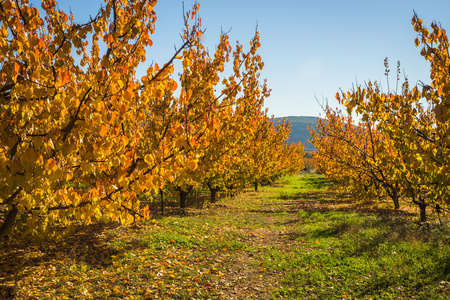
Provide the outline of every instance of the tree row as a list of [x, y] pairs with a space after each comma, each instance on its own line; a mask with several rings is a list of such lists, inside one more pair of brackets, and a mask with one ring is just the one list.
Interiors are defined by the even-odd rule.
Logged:
[[388, 60], [384, 61], [387, 80], [387, 91], [383, 92], [379, 82], [369, 82], [364, 86], [357, 86], [351, 91], [337, 93], [336, 97], [345, 108], [345, 113], [338, 109], [325, 108], [325, 118], [321, 120], [316, 128], [310, 130], [313, 136], [312, 140], [317, 149], [316, 159], [319, 167], [329, 179], [340, 183], [343, 190], [352, 192], [360, 197], [389, 197], [397, 210], [400, 206], [400, 200], [414, 203], [419, 208], [421, 221], [426, 221], [426, 208], [431, 208], [439, 214], [444, 210], [448, 211], [450, 203], [450, 109], [450, 67], [449, 44], [446, 32], [437, 22], [432, 23], [430, 30], [423, 26], [423, 22], [416, 14], [411, 21], [418, 35], [415, 41], [415, 46], [421, 46], [421, 54], [430, 64], [430, 85], [420, 82], [412, 88], [406, 77], [404, 82], [400, 83], [400, 62], [397, 66], [396, 89], [389, 87], [389, 75], [390, 71]]
[[[181, 45], [175, 50], [171, 59], [163, 65], [146, 63], [148, 50], [153, 44], [151, 37], [155, 30], [155, 1], [140, 1], [110, 0], [84, 24], [75, 23], [73, 15], [64, 13], [53, 0], [42, 1], [43, 19], [38, 9], [23, 1], [1, 1], [0, 28], [0, 206], [3, 222], [0, 228], [0, 238], [14, 227], [27, 234], [43, 234], [53, 236], [77, 222], [118, 221], [127, 224], [150, 215], [147, 207], [140, 204], [139, 196], [145, 193], [156, 197], [164, 188], [178, 193], [181, 207], [186, 207], [186, 197], [193, 187], [200, 185], [210, 188], [212, 202], [220, 189], [238, 190], [245, 186], [272, 180], [284, 174], [294, 173], [302, 168], [303, 147], [299, 144], [286, 144], [291, 129], [287, 121], [276, 125], [263, 108], [265, 98], [270, 94], [265, 81], [261, 82], [259, 76], [264, 64], [257, 52], [260, 47], [259, 35], [257, 31], [247, 50], [239, 43], [232, 47], [225, 33], [221, 34], [213, 54], [206, 50], [201, 38], [204, 32], [198, 14], [199, 4], [185, 14]], [[173, 71], [175, 62], [181, 63], [182, 71], [176, 76]], [[144, 65], [146, 69], [144, 76], [136, 71]]]

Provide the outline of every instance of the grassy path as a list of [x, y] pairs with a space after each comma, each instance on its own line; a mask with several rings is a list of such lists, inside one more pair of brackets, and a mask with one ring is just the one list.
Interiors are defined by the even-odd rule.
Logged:
[[190, 209], [186, 214], [169, 216], [132, 227], [94, 226], [80, 228], [72, 238], [58, 243], [27, 244], [23, 242], [0, 246], [0, 299], [275, 299], [450, 299], [450, 236], [448, 226], [443, 229], [433, 225], [419, 228], [411, 220], [416, 216], [407, 211], [393, 212], [388, 209], [389, 203], [357, 203], [345, 198], [337, 198], [325, 190], [326, 183], [320, 176], [302, 175], [282, 180], [272, 187], [264, 187], [258, 193], [249, 191], [229, 200], [224, 200], [205, 209]]

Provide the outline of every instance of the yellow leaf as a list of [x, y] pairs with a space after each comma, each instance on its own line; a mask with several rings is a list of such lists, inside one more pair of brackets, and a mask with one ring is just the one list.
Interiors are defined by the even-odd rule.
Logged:
[[148, 155], [145, 155], [144, 160], [147, 164], [152, 164], [153, 162], [153, 158], [150, 154], [146, 154]]
[[131, 90], [130, 92], [130, 89], [127, 89], [124, 94], [124, 96], [125, 100], [130, 101], [132, 100], [133, 96], [133, 91]]
[[176, 81], [172, 81], [171, 84], [170, 89], [171, 87], [172, 91], [176, 91], [176, 90], [178, 86], [178, 85]]
[[24, 158], [26, 162], [32, 163], [36, 161], [39, 157], [38, 153], [31, 148], [27, 148], [24, 153]]
[[193, 92], [190, 88], [187, 93], [187, 101], [188, 99], [189, 101], [192, 96]]
[[99, 133], [101, 137], [104, 137], [108, 131], [107, 127], [104, 125], [102, 125]]
[[192, 161], [189, 161], [187, 165], [189, 166], [187, 167], [191, 170], [193, 170], [197, 169], [198, 165], [197, 162], [194, 161], [194, 160], [190, 160]]
[[68, 70], [62, 70], [61, 68], [58, 72], [58, 76], [59, 84], [62, 86], [69, 82], [70, 80], [70, 78]]
[[109, 44], [113, 42], [113, 37], [110, 33], [108, 36], [107, 34], [106, 41], [108, 44]]
[[47, 166], [46, 164], [47, 169], [54, 171], [55, 171], [59, 168], [58, 167], [55, 160], [51, 158], [47, 161]]
[[70, 81], [70, 77], [69, 72], [68, 70], [65, 70], [64, 75], [64, 83], [68, 83]]
[[20, 65], [16, 62], [14, 62], [14, 72], [17, 74], [18, 73], [20, 69]]
[[127, 214], [127, 219], [126, 224], [128, 224], [128, 225], [133, 223], [134, 221], [134, 216], [130, 214]]
[[122, 136], [122, 141], [124, 146], [128, 145], [128, 141], [129, 141], [128, 137], [124, 136]]
[[2, 25], [2, 36], [5, 38], [7, 38], [9, 34], [7, 27], [6, 28], [5, 23], [3, 27]]
[[144, 219], [149, 219], [150, 217], [150, 213], [149, 206], [147, 205], [143, 207], [140, 212], [144, 217]]

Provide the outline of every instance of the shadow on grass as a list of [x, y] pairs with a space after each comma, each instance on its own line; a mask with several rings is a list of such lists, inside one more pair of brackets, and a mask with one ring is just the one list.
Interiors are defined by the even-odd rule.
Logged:
[[106, 224], [100, 223], [83, 226], [77, 226], [73, 235], [60, 241], [47, 241], [36, 243], [34, 241], [15, 236], [11, 236], [0, 244], [0, 279], [0, 299], [10, 299], [14, 298], [13, 289], [10, 285], [5, 285], [4, 282], [11, 281], [17, 282], [30, 275], [26, 270], [31, 270], [37, 266], [48, 265], [49, 267], [57, 261], [68, 263], [71, 261], [79, 262], [83, 262], [94, 268], [102, 269], [113, 264], [113, 255], [117, 255], [119, 251], [109, 246], [101, 236], [102, 232], [106, 230], [117, 228], [118, 223], [112, 223]]
[[281, 210], [289, 213], [293, 213], [301, 211], [312, 212], [346, 211], [350, 211], [358, 213], [372, 213], [382, 215], [388, 218], [392, 216], [415, 216], [416, 214], [411, 212], [379, 207], [380, 201], [372, 200], [356, 200], [347, 195], [338, 196], [332, 192], [315, 190], [315, 191], [304, 192], [293, 195], [284, 195], [286, 194], [277, 195], [275, 198], [286, 201], [276, 203], [275, 209], [271, 203], [265, 204], [262, 209], [251, 211], [257, 213], [280, 213]]
[[[377, 207], [378, 201], [355, 202], [348, 197], [332, 198], [325, 192], [314, 192], [298, 194], [285, 199], [280, 209], [291, 212], [298, 212], [298, 218], [286, 220], [278, 219], [280, 224], [292, 229], [287, 232], [280, 233], [279, 239], [286, 239], [297, 248], [301, 249], [297, 257], [291, 257], [293, 267], [283, 282], [292, 288], [284, 295], [288, 298], [315, 298], [326, 299], [337, 298], [335, 293], [317, 289], [307, 297], [303, 290], [299, 289], [296, 295], [296, 289], [311, 278], [306, 272], [298, 273], [299, 265], [326, 264], [332, 261], [336, 269], [340, 269], [344, 272], [354, 272], [355, 276], [363, 280], [363, 284], [355, 285], [353, 279], [345, 279], [342, 284], [334, 287], [345, 291], [352, 290], [352, 296], [363, 299], [370, 298], [384, 298], [385, 292], [400, 288], [410, 292], [407, 297], [424, 292], [425, 296], [419, 299], [450, 299], [450, 254], [448, 247], [450, 232], [449, 228], [431, 224], [417, 228], [410, 217], [417, 215], [406, 211], [399, 211]], [[358, 266], [354, 270], [348, 265], [356, 262], [361, 263], [362, 268], [367, 270], [367, 274], [361, 275]], [[281, 214], [276, 211], [262, 208], [261, 213]], [[318, 270], [313, 276], [322, 276]], [[429, 297], [439, 292], [439, 297]], [[329, 257], [335, 257], [334, 261]]]
[[309, 237], [314, 238], [321, 238], [336, 237], [341, 236], [345, 233], [352, 230], [352, 228], [351, 224], [347, 223], [335, 223], [330, 227], [326, 227], [317, 229], [308, 234]]
[[[418, 257], [417, 260], [419, 262], [419, 266], [417, 269], [417, 261], [416, 264], [416, 272], [412, 274], [408, 272], [400, 272], [397, 276], [393, 276], [390, 274], [384, 274], [381, 276], [372, 276], [365, 285], [361, 286], [359, 291], [355, 292], [355, 296], [365, 298], [370, 295], [376, 295], [383, 291], [400, 287], [408, 286], [410, 291], [408, 295], [412, 296], [411, 292], [418, 294], [422, 294], [423, 296], [417, 299], [450, 299], [450, 261], [447, 254], [445, 255], [439, 255], [433, 254], [424, 261], [423, 266]], [[436, 260], [433, 262], [428, 261], [430, 258]], [[435, 286], [435, 289], [430, 289], [430, 286]], [[411, 265], [415, 265], [413, 261]], [[423, 290], [427, 290], [424, 294]]]
[[331, 184], [326, 178], [322, 177], [303, 177], [302, 180], [307, 188], [313, 190], [321, 190], [325, 189], [331, 185]]
[[[114, 258], [132, 249], [136, 249], [149, 245], [143, 245], [141, 241], [133, 240], [126, 236], [122, 239], [121, 234], [128, 235], [134, 231], [133, 226], [125, 227], [123, 231], [111, 233], [111, 230], [119, 228], [120, 224], [112, 222], [76, 226], [73, 234], [59, 241], [49, 241], [35, 242], [31, 239], [23, 238], [15, 234], [0, 242], [0, 299], [14, 299], [14, 288], [5, 282], [17, 282], [29, 276], [29, 271], [38, 266], [56, 265], [61, 261], [63, 265], [83, 263], [93, 268], [102, 269], [112, 265]], [[179, 208], [179, 200], [174, 197], [165, 197], [165, 214], [161, 215], [161, 203], [157, 197], [154, 201], [142, 201], [144, 205], [149, 205], [152, 218], [156, 219], [171, 216], [190, 216], [206, 213], [201, 210], [211, 200], [208, 194], [194, 193], [187, 198], [188, 208], [184, 209]]]

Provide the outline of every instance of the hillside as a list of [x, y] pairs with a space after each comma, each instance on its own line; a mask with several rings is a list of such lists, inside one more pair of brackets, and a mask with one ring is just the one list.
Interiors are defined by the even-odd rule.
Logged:
[[[313, 126], [317, 125], [317, 117], [303, 116], [290, 116], [285, 119], [290, 121], [292, 130], [290, 137], [289, 142], [293, 142], [297, 143], [299, 140], [305, 147], [305, 151], [313, 151], [314, 147], [307, 142], [311, 137], [311, 136], [306, 126]], [[275, 120], [281, 120], [284, 118], [275, 118]]]

